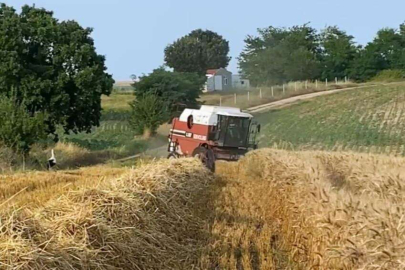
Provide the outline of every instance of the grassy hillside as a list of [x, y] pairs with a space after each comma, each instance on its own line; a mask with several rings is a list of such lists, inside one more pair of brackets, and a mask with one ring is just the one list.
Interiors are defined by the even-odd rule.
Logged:
[[348, 91], [320, 97], [294, 105], [260, 114], [256, 117], [263, 125], [260, 141], [260, 146], [275, 146], [288, 149], [315, 149], [338, 150], [349, 150], [363, 152], [386, 153], [400, 155], [405, 155], [405, 84], [397, 85], [382, 86]]
[[342, 82], [325, 84], [325, 82], [291, 82], [283, 86], [265, 87], [252, 88], [248, 90], [220, 91], [208, 93], [204, 93], [201, 97], [201, 101], [208, 105], [223, 106], [237, 107], [242, 109], [246, 109], [255, 106], [268, 103], [279, 100], [310, 93], [327, 91], [328, 90], [340, 89], [358, 86], [360, 85], [350, 82]]

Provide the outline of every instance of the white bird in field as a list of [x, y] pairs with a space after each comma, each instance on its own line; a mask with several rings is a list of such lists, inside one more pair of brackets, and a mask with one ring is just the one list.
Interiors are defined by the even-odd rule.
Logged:
[[57, 164], [56, 162], [56, 158], [54, 154], [54, 150], [52, 149], [51, 153], [51, 157], [52, 158], [48, 159], [47, 167], [49, 171], [50, 170]]

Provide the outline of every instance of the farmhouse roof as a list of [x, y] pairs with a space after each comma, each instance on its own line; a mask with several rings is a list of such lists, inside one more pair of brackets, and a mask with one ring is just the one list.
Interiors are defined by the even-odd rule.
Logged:
[[218, 69], [208, 69], [207, 71], [207, 75], [215, 75], [217, 73]]

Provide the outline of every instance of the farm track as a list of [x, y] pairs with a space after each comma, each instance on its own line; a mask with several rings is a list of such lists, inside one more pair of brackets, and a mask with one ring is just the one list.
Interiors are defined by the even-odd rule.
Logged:
[[[321, 96], [328, 95], [336, 93], [341, 92], [352, 90], [367, 88], [381, 86], [378, 84], [372, 84], [374, 85], [369, 85], [353, 87], [340, 89], [331, 90], [300, 95], [268, 103], [256, 106], [247, 109], [245, 110], [251, 113], [258, 113], [271, 109], [283, 107], [295, 104], [297, 102], [302, 100], [306, 100]], [[386, 85], [388, 84], [383, 84]]]

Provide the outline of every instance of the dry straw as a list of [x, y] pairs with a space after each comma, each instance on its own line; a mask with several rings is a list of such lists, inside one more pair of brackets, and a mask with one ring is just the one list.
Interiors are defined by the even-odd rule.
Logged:
[[193, 269], [197, 263], [204, 237], [202, 220], [199, 216], [200, 203], [204, 203], [202, 198], [208, 182], [212, 175], [195, 160], [183, 161], [164, 161], [142, 166], [117, 179], [100, 181], [95, 186], [87, 185], [74, 189], [61, 196], [53, 198], [42, 207], [32, 208], [24, 207], [2, 213], [0, 224], [0, 268], [11, 269]]
[[[274, 260], [278, 253], [283, 253], [282, 259], [284, 264], [288, 263], [288, 268], [315, 269], [405, 269], [405, 168], [404, 170], [405, 159], [373, 155], [330, 153], [320, 152], [292, 152], [267, 149], [253, 152], [240, 162], [236, 178], [246, 186], [266, 182], [269, 196], [255, 199], [265, 201], [260, 205], [264, 214], [259, 217], [271, 228], [271, 239], [278, 239], [279, 244], [278, 251], [273, 252], [273, 269], [276, 264]], [[254, 201], [254, 197], [247, 200]]]

